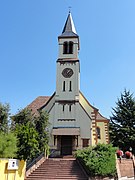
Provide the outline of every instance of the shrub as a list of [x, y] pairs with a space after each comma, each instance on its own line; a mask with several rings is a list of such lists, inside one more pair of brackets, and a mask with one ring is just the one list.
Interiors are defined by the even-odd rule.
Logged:
[[116, 174], [116, 162], [115, 156], [116, 148], [112, 147], [112, 145], [111, 144], [107, 145], [103, 144], [98, 144], [97, 146], [85, 148], [86, 149], [78, 150], [76, 153], [76, 157], [82, 161], [86, 168], [89, 173], [89, 175], [94, 176], [115, 176]]

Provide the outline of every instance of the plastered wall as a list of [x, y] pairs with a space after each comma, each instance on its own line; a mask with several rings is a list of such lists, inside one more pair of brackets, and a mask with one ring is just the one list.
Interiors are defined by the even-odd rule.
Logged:
[[106, 143], [104, 144], [108, 143], [106, 141], [106, 137], [105, 126], [104, 122], [97, 122], [97, 127], [99, 127], [100, 128], [101, 138], [100, 140], [99, 138], [97, 143]]
[[0, 159], [0, 180], [24, 180], [25, 176], [26, 162], [22, 160], [20, 161], [19, 162], [19, 166], [18, 170], [9, 170], [7, 169], [8, 165], [8, 159], [2, 159], [4, 158]]

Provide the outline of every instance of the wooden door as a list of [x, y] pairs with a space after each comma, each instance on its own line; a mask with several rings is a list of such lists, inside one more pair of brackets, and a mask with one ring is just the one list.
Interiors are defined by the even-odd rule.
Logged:
[[71, 155], [72, 153], [72, 136], [62, 136], [61, 139], [61, 155]]

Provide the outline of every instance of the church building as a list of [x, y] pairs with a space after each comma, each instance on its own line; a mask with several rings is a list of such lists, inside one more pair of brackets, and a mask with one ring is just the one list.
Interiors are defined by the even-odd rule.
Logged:
[[56, 62], [57, 73], [56, 74], [56, 90], [52, 96], [40, 96], [35, 99], [28, 107], [35, 113], [40, 109], [46, 111], [49, 115], [49, 124], [50, 122], [49, 131], [49, 145], [52, 150], [54, 150], [56, 155], [70, 155], [74, 153], [78, 149], [84, 148], [84, 147], [96, 145], [98, 143], [109, 143], [108, 125], [109, 121], [108, 119], [102, 116], [97, 108], [91, 105], [80, 90], [80, 63], [78, 55], [80, 48], [80, 43], [78, 34], [76, 32], [71, 13], [69, 12], [66, 22], [61, 35], [58, 38], [58, 43], [59, 49], [58, 58]]

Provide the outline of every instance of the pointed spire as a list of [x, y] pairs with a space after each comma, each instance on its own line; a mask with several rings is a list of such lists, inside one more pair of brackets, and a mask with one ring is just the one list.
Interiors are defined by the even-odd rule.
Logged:
[[61, 36], [67, 36], [65, 37], [71, 36], [69, 37], [73, 36], [72, 37], [76, 36], [74, 37], [78, 36], [76, 32], [76, 31], [72, 17], [70, 10], [69, 13], [64, 27], [62, 32]]

